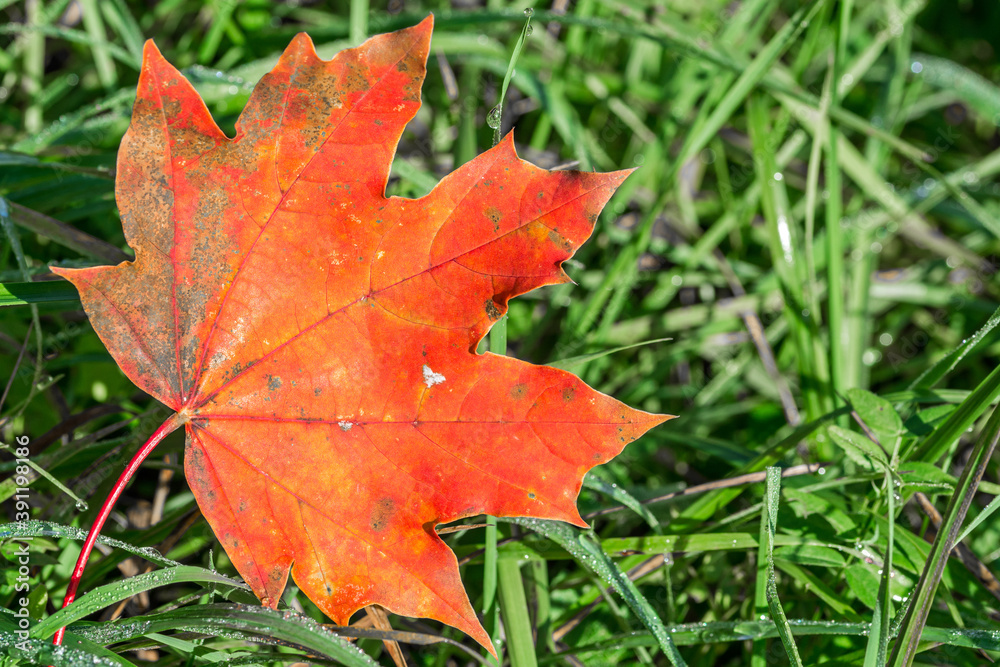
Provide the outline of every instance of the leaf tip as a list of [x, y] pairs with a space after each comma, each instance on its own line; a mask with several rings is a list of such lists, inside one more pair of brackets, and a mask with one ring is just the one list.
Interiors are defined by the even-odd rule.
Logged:
[[165, 64], [166, 60], [152, 39], [149, 39], [144, 43], [142, 55], [142, 71], [151, 67]]
[[305, 32], [299, 32], [291, 40], [285, 50], [285, 54], [292, 52], [304, 52], [318, 58], [318, 56], [315, 51], [314, 43], [310, 36]]

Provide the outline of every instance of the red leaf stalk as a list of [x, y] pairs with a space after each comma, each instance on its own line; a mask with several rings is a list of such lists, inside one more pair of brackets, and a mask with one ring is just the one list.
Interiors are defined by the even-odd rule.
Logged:
[[[62, 608], [69, 606], [74, 601], [87, 562], [99, 535], [115, 504], [129, 482], [140, 466], [148, 456], [165, 437], [185, 422], [180, 414], [175, 413], [161, 425], [135, 454], [119, 477], [111, 492], [103, 503], [84, 543], [70, 580]], [[53, 638], [53, 645], [61, 645], [65, 632], [65, 626], [56, 632]]]

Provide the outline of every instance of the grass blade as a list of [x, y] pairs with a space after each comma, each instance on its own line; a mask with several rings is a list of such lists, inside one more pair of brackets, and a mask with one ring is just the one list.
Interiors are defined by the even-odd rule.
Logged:
[[[128, 636], [141, 636], [151, 633], [171, 631], [197, 632], [211, 636], [231, 637], [233, 631], [256, 641], [290, 644], [351, 667], [375, 667], [379, 664], [332, 629], [327, 628], [304, 615], [290, 610], [278, 611], [264, 607], [235, 604], [213, 604], [192, 606], [139, 618], [122, 620], [112, 625], [112, 632], [124, 629], [124, 638], [120, 632], [114, 640], [121, 641]], [[74, 628], [86, 636], [87, 628]], [[95, 639], [100, 636], [99, 628], [94, 628]]]
[[916, 390], [923, 389], [930, 389], [953, 370], [963, 358], [977, 346], [989, 332], [993, 330], [1000, 322], [1000, 308], [998, 308], [983, 326], [945, 356], [929, 367], [910, 385], [910, 389]]
[[963, 522], [1000, 436], [1000, 409], [994, 411], [968, 459], [947, 509], [944, 514], [941, 528], [936, 537], [918, 583], [911, 595], [909, 605], [888, 663], [892, 667], [908, 667], [913, 663], [927, 618], [933, 603], [937, 588]]
[[799, 667], [803, 665], [787, 618], [778, 596], [774, 566], [774, 557], [773, 552], [777, 521], [777, 515], [780, 498], [781, 470], [776, 467], [769, 467], [766, 471], [767, 475], [765, 497], [762, 518], [762, 546], [766, 563], [766, 593], [767, 603], [789, 660], [793, 666]]
[[54, 302], [62, 302], [79, 303], [79, 295], [74, 287], [64, 281], [48, 281], [44, 282], [28, 282], [0, 283], [0, 308]]
[[661, 620], [649, 603], [632, 582], [602, 548], [591, 531], [583, 532], [567, 524], [561, 522], [516, 518], [506, 520], [529, 529], [545, 536], [570, 553], [578, 562], [610, 584], [653, 635], [673, 667], [682, 667], [686, 665]]
[[191, 582], [225, 586], [235, 589], [246, 589], [246, 585], [241, 582], [201, 567], [181, 566], [140, 574], [128, 579], [107, 584], [94, 589], [82, 596], [71, 605], [57, 611], [31, 628], [31, 637], [41, 639], [49, 639], [59, 628], [84, 618], [115, 603], [129, 598], [142, 592], [175, 583]]
[[507, 642], [507, 650], [512, 667], [535, 667], [537, 663], [533, 635], [522, 578], [520, 571], [521, 563], [510, 559], [503, 559], [497, 563], [501, 615], [504, 623], [504, 632]]
[[921, 445], [903, 459], [907, 460], [936, 461], [989, 407], [1000, 395], [1000, 367], [993, 370], [959, 406], [954, 412], [927, 437]]

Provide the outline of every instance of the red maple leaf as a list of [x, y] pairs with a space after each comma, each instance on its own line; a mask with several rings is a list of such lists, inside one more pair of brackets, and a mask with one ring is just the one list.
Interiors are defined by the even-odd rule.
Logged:
[[276, 607], [289, 575], [326, 614], [342, 625], [362, 606], [377, 603], [397, 613], [439, 619], [490, 645], [461, 583], [456, 557], [435, 532], [435, 525], [483, 513], [564, 520], [585, 527], [575, 505], [583, 474], [668, 417], [633, 410], [563, 371], [474, 350], [511, 298], [540, 286], [569, 280], [560, 267], [590, 235], [600, 210], [628, 173], [547, 172], [517, 158], [511, 137], [446, 177], [428, 196], [415, 200], [383, 196], [392, 159], [404, 126], [417, 112], [432, 28], [431, 17], [415, 27], [376, 37], [327, 61], [319, 60], [307, 35], [299, 34], [251, 95], [232, 139], [223, 135], [190, 83], [147, 42], [132, 121], [119, 151], [116, 194], [126, 235], [137, 259], [114, 267], [55, 270], [76, 285], [94, 327], [122, 369], [138, 386], [176, 411], [124, 473], [123, 481], [168, 431], [186, 426], [185, 473], [199, 505], [241, 575], [266, 606]]

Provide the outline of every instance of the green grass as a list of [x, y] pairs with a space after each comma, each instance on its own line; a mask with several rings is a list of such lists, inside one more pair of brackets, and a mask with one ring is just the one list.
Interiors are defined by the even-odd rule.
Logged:
[[[222, 128], [230, 133], [253, 85], [297, 31], [310, 32], [324, 58], [375, 33], [410, 25], [433, 10], [436, 27], [422, 109], [401, 142], [389, 191], [415, 197], [494, 142], [488, 118], [505, 88], [501, 132], [512, 129], [522, 156], [541, 165], [604, 171], [639, 167], [610, 202], [592, 238], [566, 268], [577, 283], [545, 288], [512, 303], [503, 344], [497, 332], [490, 345], [522, 359], [566, 366], [597, 388], [641, 409], [678, 414], [589, 476], [579, 501], [594, 530], [524, 519], [449, 533], [470, 597], [511, 665], [981, 665], [1000, 657], [1000, 548], [998, 439], [1000, 194], [999, 8], [988, 3], [900, 0], [803, 4], [777, 0], [642, 3], [578, 0], [563, 14], [538, 5], [514, 68], [510, 64], [525, 22], [523, 4], [404, 3], [231, 1], [41, 0], [25, 3], [0, 0], [0, 230], [0, 475], [0, 607], [0, 659], [7, 664], [289, 664], [392, 664], [381, 639], [398, 639], [410, 665], [479, 664], [484, 652], [464, 635], [430, 622], [390, 616], [394, 632], [335, 627], [292, 585], [277, 613], [258, 607], [200, 515], [182, 477], [183, 437], [170, 435], [125, 492], [86, 573], [77, 606], [58, 612], [83, 534], [125, 462], [166, 417], [166, 409], [131, 386], [97, 339], [67, 282], [51, 281], [48, 267], [116, 263], [128, 253], [113, 199], [115, 154], [128, 122], [144, 39], [150, 38], [195, 84]], [[10, 647], [22, 607], [34, 626], [26, 652]], [[18, 591], [18, 540], [31, 536], [26, 591]], [[19, 474], [30, 480], [28, 522], [17, 522]], [[30, 439], [30, 467], [19, 469], [13, 453], [20, 435]], [[48, 637], [69, 621], [65, 651], [51, 652]]]

